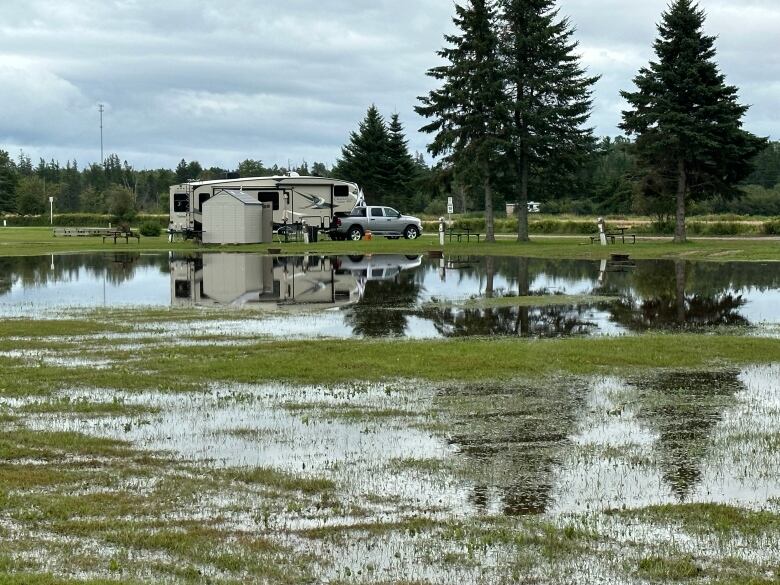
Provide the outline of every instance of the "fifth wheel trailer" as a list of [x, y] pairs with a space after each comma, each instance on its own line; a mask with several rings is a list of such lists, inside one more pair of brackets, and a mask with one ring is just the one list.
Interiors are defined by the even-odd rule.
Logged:
[[299, 176], [294, 173], [282, 176], [246, 178], [191, 182], [170, 186], [170, 229], [175, 232], [194, 232], [200, 234], [203, 230], [203, 205], [221, 191], [227, 189], [241, 192], [261, 202], [271, 203], [273, 210], [273, 222], [275, 226], [305, 222], [323, 229], [328, 229], [336, 212], [350, 213], [360, 198], [359, 188], [356, 184], [341, 180], [317, 177]]

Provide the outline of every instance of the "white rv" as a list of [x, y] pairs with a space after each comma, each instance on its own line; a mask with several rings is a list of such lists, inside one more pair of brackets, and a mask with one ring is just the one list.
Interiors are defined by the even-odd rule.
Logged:
[[359, 189], [356, 184], [336, 179], [305, 176], [290, 173], [283, 176], [244, 178], [192, 182], [170, 186], [170, 228], [175, 232], [201, 232], [203, 223], [202, 208], [203, 204], [221, 190], [228, 189], [256, 197], [258, 201], [271, 203], [273, 207], [273, 221], [275, 226], [305, 222], [310, 225], [326, 229], [330, 227], [331, 220], [336, 212], [350, 213], [359, 200]]

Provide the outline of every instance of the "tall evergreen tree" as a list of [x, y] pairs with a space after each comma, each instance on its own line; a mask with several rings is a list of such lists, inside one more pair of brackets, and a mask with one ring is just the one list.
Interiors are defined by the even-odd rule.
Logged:
[[334, 177], [358, 183], [363, 190], [367, 198], [374, 204], [385, 203], [391, 173], [389, 160], [390, 138], [384, 119], [375, 105], [371, 105], [368, 110], [364, 119], [359, 125], [358, 132], [351, 132], [349, 143], [343, 147], [341, 155], [332, 171]]
[[0, 149], [0, 212], [11, 212], [15, 210], [16, 206], [16, 189], [18, 182], [18, 176], [16, 166], [10, 157], [8, 152]]
[[417, 163], [408, 150], [408, 142], [405, 136], [404, 129], [398, 114], [394, 112], [388, 126], [388, 152], [389, 172], [388, 191], [393, 195], [387, 204], [395, 206], [402, 210], [411, 208], [414, 192], [414, 182], [417, 177], [419, 168]]
[[468, 0], [463, 5], [455, 4], [456, 14], [453, 20], [460, 33], [444, 37], [450, 46], [437, 52], [447, 63], [429, 70], [428, 75], [442, 82], [442, 87], [419, 99], [423, 103], [415, 109], [421, 115], [434, 120], [420, 130], [436, 135], [428, 148], [433, 155], [446, 155], [446, 161], [461, 169], [476, 166], [476, 171], [467, 175], [479, 177], [484, 196], [487, 241], [495, 241], [493, 195], [497, 154], [503, 146], [502, 136], [506, 112], [500, 63], [498, 55], [498, 40], [495, 28], [495, 9], [491, 0]]
[[554, 167], [556, 175], [561, 176], [574, 171], [584, 163], [594, 142], [591, 129], [585, 127], [591, 108], [591, 89], [598, 77], [587, 77], [576, 52], [578, 43], [572, 39], [573, 31], [566, 19], [560, 19], [553, 0], [501, 0], [501, 50], [511, 111], [511, 121], [508, 131], [511, 143], [509, 153], [515, 175], [519, 220], [518, 225], [518, 241], [528, 241], [528, 221], [527, 206], [530, 181]]
[[738, 103], [736, 87], [727, 85], [715, 61], [714, 37], [705, 35], [702, 29], [706, 14], [692, 0], [675, 0], [663, 15], [654, 49], [658, 60], [641, 69], [634, 81], [637, 91], [621, 93], [632, 108], [623, 113], [622, 129], [637, 136], [636, 147], [640, 159], [651, 171], [663, 178], [668, 190], [675, 192], [676, 210], [675, 243], [686, 242], [685, 216], [687, 199], [717, 193], [724, 195], [733, 194], [735, 185], [750, 173], [752, 158], [765, 147], [767, 142], [742, 129], [742, 119], [749, 107]]

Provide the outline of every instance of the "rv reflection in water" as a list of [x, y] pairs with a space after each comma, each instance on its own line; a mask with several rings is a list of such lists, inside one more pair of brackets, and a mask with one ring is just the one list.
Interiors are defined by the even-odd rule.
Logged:
[[362, 298], [366, 281], [392, 279], [403, 270], [415, 269], [421, 265], [421, 257], [396, 255], [327, 257], [313, 256], [274, 257], [255, 254], [227, 253], [208, 253], [196, 257], [172, 260], [170, 268], [171, 280], [171, 297], [173, 306], [224, 306], [271, 309], [278, 307], [317, 308], [334, 308], [354, 304]]
[[214, 253], [191, 259], [173, 260], [171, 264], [172, 306], [226, 306], [269, 309], [287, 305], [327, 307], [336, 307], [356, 302], [360, 297], [361, 286], [356, 278], [349, 274], [337, 274], [335, 265], [329, 258], [313, 257], [300, 257], [278, 258], [253, 254]]

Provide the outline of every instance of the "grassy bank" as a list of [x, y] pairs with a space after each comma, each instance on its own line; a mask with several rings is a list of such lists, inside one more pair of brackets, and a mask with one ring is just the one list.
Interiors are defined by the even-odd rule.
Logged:
[[[444, 251], [452, 255], [506, 255], [545, 258], [593, 259], [607, 259], [611, 253], [630, 254], [634, 259], [677, 258], [716, 261], [742, 260], [753, 261], [780, 261], [780, 242], [770, 239], [694, 239], [686, 245], [675, 245], [669, 240], [655, 240], [641, 239], [635, 244], [621, 244], [605, 247], [590, 245], [588, 237], [536, 238], [529, 243], [518, 243], [509, 238], [494, 243], [474, 242], [445, 242]], [[313, 244], [298, 243], [234, 246], [198, 246], [191, 242], [169, 243], [166, 237], [142, 238], [140, 243], [103, 243], [100, 238], [53, 237], [50, 228], [0, 228], [0, 256], [21, 256], [83, 252], [165, 251], [169, 250], [188, 251], [267, 252], [269, 247], [280, 248], [282, 254], [346, 254], [355, 255], [376, 253], [421, 254], [431, 250], [441, 249], [435, 236], [430, 233], [415, 241], [378, 239], [356, 242], [335, 242], [326, 240]]]

